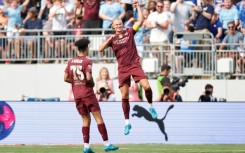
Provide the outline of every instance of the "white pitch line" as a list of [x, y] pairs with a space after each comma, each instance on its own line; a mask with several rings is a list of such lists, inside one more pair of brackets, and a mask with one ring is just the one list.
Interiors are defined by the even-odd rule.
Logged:
[[[187, 152], [185, 151], [192, 152], [242, 152], [244, 153], [245, 151], [245, 150], [218, 150], [202, 149], [151, 149], [151, 151], [183, 151]], [[119, 150], [130, 150], [133, 148], [121, 148], [120, 146]], [[141, 148], [134, 148], [134, 150], [141, 150]]]

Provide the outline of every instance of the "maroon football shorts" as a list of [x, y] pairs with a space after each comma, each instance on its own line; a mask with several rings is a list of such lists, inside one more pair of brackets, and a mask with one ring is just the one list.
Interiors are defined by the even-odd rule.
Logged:
[[96, 94], [92, 94], [89, 96], [84, 98], [80, 98], [75, 100], [76, 104], [76, 107], [78, 111], [80, 114], [81, 115], [85, 115], [89, 113], [89, 112], [100, 111], [100, 107], [97, 99], [95, 95]]
[[118, 70], [119, 87], [119, 88], [125, 85], [126, 85], [130, 86], [131, 82], [131, 80], [130, 76], [132, 75], [134, 80], [136, 83], [143, 79], [148, 79], [148, 78], [145, 74], [142, 68], [141, 67], [140, 63], [134, 63], [134, 64], [126, 66], [119, 67]]

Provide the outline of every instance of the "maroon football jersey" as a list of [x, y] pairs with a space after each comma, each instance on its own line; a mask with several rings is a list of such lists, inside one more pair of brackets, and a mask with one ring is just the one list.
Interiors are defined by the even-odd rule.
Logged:
[[83, 0], [85, 11], [84, 9], [84, 13], [83, 20], [95, 20], [99, 19], [100, 2], [100, 1], [101, 0]]
[[140, 58], [137, 52], [136, 45], [134, 40], [134, 36], [136, 32], [136, 31], [131, 28], [127, 28], [122, 34], [115, 34], [110, 44], [109, 45], [115, 53], [115, 55], [118, 61], [118, 66], [125, 66], [133, 64], [138, 62]]
[[74, 96], [74, 100], [75, 99], [86, 97], [92, 94], [94, 94], [93, 87], [87, 85], [86, 72], [88, 72], [92, 73], [92, 62], [88, 59], [86, 57], [78, 56], [70, 60], [69, 61], [65, 70], [65, 71], [69, 76], [71, 80], [72, 88]]

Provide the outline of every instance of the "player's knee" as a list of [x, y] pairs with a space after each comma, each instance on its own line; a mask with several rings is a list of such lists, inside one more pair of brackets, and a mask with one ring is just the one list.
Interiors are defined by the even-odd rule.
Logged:
[[146, 85], [148, 86], [145, 86], [144, 90], [147, 91], [153, 92], [152, 91], [152, 90], [150, 86], [151, 85]]
[[124, 91], [122, 92], [121, 93], [123, 99], [128, 99], [129, 97], [129, 91]]

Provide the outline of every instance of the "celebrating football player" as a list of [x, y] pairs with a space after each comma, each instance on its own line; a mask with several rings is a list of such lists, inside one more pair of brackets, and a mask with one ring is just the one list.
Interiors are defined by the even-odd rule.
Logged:
[[124, 134], [127, 135], [129, 134], [131, 127], [129, 120], [130, 109], [129, 98], [129, 89], [131, 80], [130, 77], [132, 76], [135, 82], [139, 82], [145, 91], [145, 95], [147, 100], [149, 104], [149, 110], [153, 119], [157, 118], [157, 114], [155, 110], [152, 106], [152, 91], [148, 81], [148, 79], [140, 65], [140, 57], [137, 52], [136, 45], [134, 40], [134, 36], [141, 26], [143, 22], [143, 17], [141, 9], [137, 0], [133, 1], [133, 6], [137, 8], [138, 16], [138, 20], [134, 23], [133, 28], [127, 28], [125, 31], [123, 28], [123, 23], [121, 19], [115, 19], [112, 24], [112, 28], [115, 30], [115, 34], [111, 35], [105, 42], [101, 44], [99, 48], [99, 52], [103, 52], [106, 48], [111, 47], [115, 53], [118, 63], [118, 74], [119, 86], [122, 96], [122, 106], [124, 114], [125, 120], [125, 124]]

